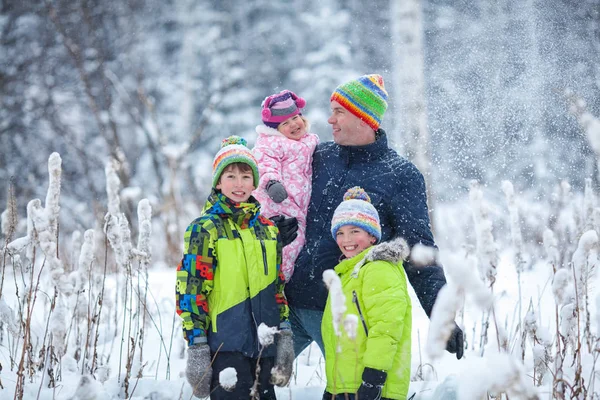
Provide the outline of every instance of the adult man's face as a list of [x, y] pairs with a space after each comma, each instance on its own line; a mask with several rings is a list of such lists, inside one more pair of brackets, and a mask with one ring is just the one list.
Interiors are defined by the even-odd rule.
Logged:
[[375, 132], [363, 121], [349, 111], [336, 101], [331, 101], [331, 115], [327, 122], [332, 125], [334, 141], [338, 144], [344, 146], [359, 146], [369, 144], [375, 142]]

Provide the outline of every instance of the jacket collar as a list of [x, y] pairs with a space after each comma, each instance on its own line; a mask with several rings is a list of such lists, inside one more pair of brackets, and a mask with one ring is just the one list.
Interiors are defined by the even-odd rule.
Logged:
[[358, 162], [366, 163], [377, 160], [385, 155], [388, 148], [387, 135], [383, 129], [378, 129], [376, 132], [376, 140], [372, 143], [361, 146], [344, 146], [338, 145], [340, 150], [340, 156], [345, 160], [347, 164]]
[[253, 226], [260, 213], [260, 205], [252, 195], [247, 202], [239, 203], [234, 202], [221, 193], [217, 191], [213, 188], [204, 207], [203, 214], [207, 214], [218, 215], [223, 218], [230, 218], [242, 229]]
[[344, 258], [334, 269], [336, 273], [340, 275], [345, 273], [353, 269], [354, 269], [355, 265], [364, 259], [364, 258], [371, 248], [371, 246], [355, 256], [351, 258]]
[[360, 269], [363, 265], [371, 261], [386, 261], [396, 265], [401, 261], [407, 259], [410, 254], [410, 249], [406, 241], [402, 238], [396, 238], [388, 242], [379, 243], [364, 250], [362, 252], [351, 258], [342, 260], [335, 268], [336, 273], [341, 274], [348, 272], [349, 270], [353, 270], [352, 275], [353, 277], [357, 277]]

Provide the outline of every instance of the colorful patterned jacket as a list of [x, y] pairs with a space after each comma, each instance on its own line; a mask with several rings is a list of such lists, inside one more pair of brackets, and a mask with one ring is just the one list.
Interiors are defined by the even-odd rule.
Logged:
[[[246, 357], [257, 358], [260, 348], [256, 329], [261, 324], [285, 328], [289, 327], [287, 302], [283, 293], [283, 275], [280, 270], [281, 250], [277, 229], [271, 221], [260, 215], [260, 206], [252, 196], [248, 203], [235, 203], [213, 190], [206, 203], [203, 214], [191, 223], [184, 234], [184, 254], [177, 270], [176, 309], [183, 321], [183, 333], [189, 345], [208, 342], [212, 352], [221, 351], [242, 352]], [[262, 357], [275, 356], [275, 345], [263, 350]]]

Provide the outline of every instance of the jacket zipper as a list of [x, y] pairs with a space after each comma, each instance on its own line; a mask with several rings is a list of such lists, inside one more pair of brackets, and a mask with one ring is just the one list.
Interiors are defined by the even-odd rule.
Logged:
[[353, 290], [353, 302], [354, 302], [356, 306], [366, 335], [368, 336], [368, 330], [366, 322], [359, 304], [356, 291]]
[[264, 267], [264, 271], [265, 275], [268, 275], [268, 268], [266, 250], [265, 245], [263, 240], [260, 240], [261, 247], [262, 251], [263, 261]]

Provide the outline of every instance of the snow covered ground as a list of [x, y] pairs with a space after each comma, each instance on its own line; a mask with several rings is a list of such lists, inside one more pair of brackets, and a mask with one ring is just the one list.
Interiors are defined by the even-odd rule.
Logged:
[[[149, 306], [157, 325], [148, 327], [144, 344], [143, 361], [145, 365], [140, 379], [132, 378], [130, 385], [130, 395], [132, 399], [191, 399], [191, 389], [184, 379], [185, 359], [181, 357], [184, 346], [178, 318], [173, 326], [175, 271], [165, 266], [155, 266], [149, 273], [149, 292], [154, 301]], [[480, 367], [479, 326], [476, 322], [482, 315], [474, 306], [467, 306], [464, 316], [465, 332], [468, 349], [463, 360], [459, 361], [452, 355], [447, 353], [442, 359], [433, 362], [427, 358], [425, 347], [429, 322], [413, 292], [413, 346], [412, 375], [427, 380], [413, 382], [410, 393], [417, 393], [416, 399], [426, 399], [434, 392], [436, 384], [453, 374], [460, 379], [470, 380], [470, 370]], [[103, 384], [89, 378], [82, 388], [80, 368], [72, 357], [66, 356], [62, 362], [62, 376], [54, 388], [47, 388], [48, 377], [37, 371], [33, 383], [26, 379], [24, 398], [55, 399], [69, 399], [122, 398], [123, 366], [119, 376], [119, 362], [123, 363], [124, 354], [120, 354], [120, 329], [114, 339], [107, 334], [100, 338], [101, 346], [99, 353], [110, 358]], [[278, 399], [319, 399], [324, 389], [324, 362], [318, 347], [314, 344], [297, 357], [294, 376], [289, 388], [277, 388]], [[515, 269], [505, 263], [498, 268], [499, 273], [496, 285], [500, 319], [510, 332], [516, 320], [517, 306], [514, 301], [518, 298]], [[550, 323], [554, 315], [550, 305], [543, 306], [549, 296], [550, 270], [541, 265], [536, 270], [524, 272], [522, 291], [528, 305], [529, 299], [541, 307], [545, 322]], [[0, 359], [3, 369], [0, 375], [4, 389], [0, 390], [0, 398], [5, 399], [13, 398], [16, 379], [15, 368], [10, 369], [11, 341], [5, 334], [0, 351]], [[45, 312], [39, 312], [43, 308], [47, 309], [48, 302], [39, 301], [32, 329], [41, 339], [45, 330]], [[110, 297], [115, 301], [117, 281], [112, 275], [107, 281], [106, 310], [114, 310]], [[14, 299], [14, 292], [10, 293], [11, 285], [5, 285], [4, 299]], [[103, 326], [100, 332], [113, 332], [115, 327]], [[493, 350], [494, 345], [492, 336], [488, 348]], [[5, 279], [9, 283], [13, 278], [10, 273]], [[170, 357], [165, 356], [170, 350]]]

